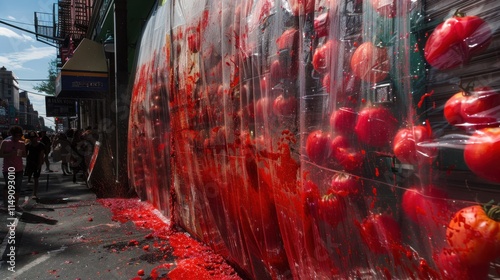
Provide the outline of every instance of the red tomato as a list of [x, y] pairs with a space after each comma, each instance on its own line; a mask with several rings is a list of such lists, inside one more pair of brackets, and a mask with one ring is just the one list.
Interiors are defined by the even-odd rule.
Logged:
[[335, 154], [336, 159], [339, 164], [343, 167], [345, 171], [350, 172], [355, 172], [360, 170], [360, 169], [363, 165], [363, 161], [364, 157], [363, 153], [358, 151], [354, 151], [351, 149], [339, 149]]
[[330, 146], [331, 154], [333, 158], [336, 158], [336, 153], [340, 151], [342, 149], [347, 149], [351, 148], [351, 145], [349, 140], [346, 136], [340, 135], [339, 135], [332, 139]]
[[271, 63], [270, 68], [270, 72], [271, 86], [273, 86], [279, 83], [281, 79], [285, 78], [286, 71], [281, 67], [279, 60], [275, 60]]
[[290, 28], [290, 29], [285, 30], [282, 34], [276, 41], [277, 46], [278, 50], [287, 50], [294, 51], [298, 49], [299, 39], [299, 32], [298, 30], [294, 28]]
[[358, 225], [362, 239], [371, 251], [378, 254], [392, 252], [395, 250], [399, 251], [401, 243], [401, 230], [398, 223], [390, 216], [383, 214], [371, 214], [363, 220], [361, 224]]
[[446, 224], [449, 218], [447, 215], [448, 205], [446, 200], [447, 196], [443, 191], [432, 186], [427, 186], [420, 192], [418, 187], [413, 187], [406, 190], [402, 197], [401, 206], [404, 213], [414, 222], [422, 226], [429, 226], [434, 225], [438, 226]]
[[262, 97], [255, 102], [255, 115], [256, 121], [257, 121], [261, 122], [266, 120], [270, 115], [273, 109], [273, 103], [270, 99], [269, 97]]
[[355, 124], [357, 116], [356, 112], [352, 108], [346, 107], [342, 107], [337, 110], [333, 112], [330, 118], [330, 124], [334, 132], [344, 135], [350, 135], [354, 129]]
[[446, 102], [444, 106], [444, 111], [443, 111], [445, 119], [452, 125], [454, 125], [466, 123], [466, 121], [463, 115], [462, 110], [462, 104], [464, 100], [465, 102], [466, 96], [462, 91], [460, 92], [455, 94], [449, 98]]
[[359, 112], [356, 124], [354, 130], [359, 140], [362, 142], [375, 147], [382, 147], [388, 144], [393, 138], [398, 125], [398, 121], [388, 109], [381, 107], [368, 107]]
[[386, 48], [376, 46], [370, 42], [365, 42], [358, 47], [355, 51], [351, 59], [351, 67], [352, 71], [356, 76], [362, 80], [367, 82], [374, 83], [379, 82], [385, 79], [388, 75], [390, 68], [390, 63], [388, 54]]
[[329, 192], [320, 198], [318, 205], [318, 217], [320, 221], [325, 222], [332, 227], [335, 227], [341, 222], [345, 219], [347, 213], [346, 212], [347, 208], [345, 202], [343, 198], [337, 195], [333, 194], [333, 192]]
[[479, 205], [475, 205], [464, 208], [455, 213], [448, 226], [446, 233], [446, 238], [448, 243], [461, 260], [469, 264], [479, 264], [492, 261], [496, 258], [500, 257], [500, 206], [491, 203], [483, 206]]
[[500, 164], [498, 164], [498, 160], [500, 157], [500, 127], [494, 128], [484, 128], [476, 131], [467, 142], [464, 149], [464, 156], [465, 162], [471, 171], [477, 175], [492, 182], [500, 182]]
[[424, 54], [427, 61], [431, 66], [441, 70], [454, 68], [466, 63], [474, 56], [486, 49], [492, 41], [492, 32], [490, 27], [484, 20], [477, 16], [466, 16], [458, 13], [437, 26], [428, 39], [425, 46]]
[[317, 130], [310, 133], [307, 138], [306, 143], [306, 153], [310, 160], [318, 164], [324, 164], [330, 156], [331, 152], [330, 148], [331, 142], [331, 135], [320, 130]]
[[440, 271], [441, 276], [443, 280], [482, 280], [487, 279], [489, 267], [489, 262], [484, 263], [476, 265], [472, 265], [464, 261], [460, 260], [459, 256], [450, 249], [443, 249], [442, 251], [433, 256], [435, 261], [436, 265]]
[[444, 115], [446, 119], [450, 124], [466, 128], [478, 129], [485, 127], [498, 126], [500, 115], [500, 94], [489, 87], [476, 87], [474, 90], [469, 92], [465, 90], [460, 91], [448, 99], [444, 106]]
[[298, 70], [298, 59], [299, 39], [299, 32], [296, 28], [292, 28], [284, 31], [280, 37], [276, 40], [277, 48], [279, 53], [278, 60], [284, 75], [289, 77], [297, 74]]
[[317, 72], [321, 73], [325, 73], [329, 72], [330, 68], [330, 64], [332, 63], [331, 59], [333, 54], [336, 53], [337, 49], [337, 44], [332, 40], [328, 40], [326, 43], [316, 49], [313, 56], [312, 63], [313, 67]]
[[286, 116], [295, 114], [297, 111], [297, 104], [298, 106], [297, 100], [294, 96], [285, 98], [281, 93], [274, 101], [273, 104], [273, 111], [275, 115], [280, 116]]
[[353, 176], [346, 173], [336, 173], [332, 178], [331, 186], [328, 190], [326, 194], [331, 193], [338, 195], [342, 197], [349, 196], [356, 196], [361, 193], [362, 185], [361, 181], [357, 178]]
[[358, 171], [362, 167], [364, 156], [362, 152], [356, 151], [352, 148], [348, 139], [344, 136], [338, 134], [332, 141], [330, 145], [331, 156], [335, 161], [335, 162], [339, 164], [343, 167], [345, 171], [351, 172]]
[[437, 149], [433, 147], [425, 147], [418, 144], [429, 144], [432, 140], [432, 132], [430, 127], [419, 125], [411, 128], [404, 128], [399, 130], [393, 140], [393, 150], [395, 157], [403, 163], [414, 164], [428, 162], [428, 163], [436, 156]]
[[397, 16], [401, 16], [406, 14], [407, 13], [411, 10], [411, 0], [402, 1], [390, 0], [371, 0], [371, 4], [374, 9], [381, 15], [389, 18], [393, 18]]

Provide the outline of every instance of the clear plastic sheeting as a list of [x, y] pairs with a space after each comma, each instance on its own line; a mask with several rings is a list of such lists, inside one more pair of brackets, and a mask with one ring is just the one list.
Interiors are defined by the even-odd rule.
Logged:
[[500, 4], [496, 1], [332, 0], [189, 1], [167, 1], [158, 7], [147, 23], [140, 43], [132, 97], [128, 145], [130, 178], [139, 195], [166, 213], [172, 221], [200, 239], [241, 269], [242, 273], [252, 279], [486, 279], [500, 276], [500, 209], [495, 203], [500, 203], [500, 127], [500, 77], [498, 33]]
[[137, 58], [137, 65], [131, 97], [128, 143], [128, 171], [131, 184], [135, 189], [141, 199], [148, 200], [154, 206], [162, 210], [165, 215], [170, 216], [169, 202], [170, 168], [170, 127], [168, 109], [167, 79], [166, 75], [168, 68], [165, 62], [165, 35], [169, 29], [167, 22], [168, 16], [168, 10], [159, 8], [155, 15], [150, 20], [143, 31], [142, 40], [147, 43], [142, 43]]

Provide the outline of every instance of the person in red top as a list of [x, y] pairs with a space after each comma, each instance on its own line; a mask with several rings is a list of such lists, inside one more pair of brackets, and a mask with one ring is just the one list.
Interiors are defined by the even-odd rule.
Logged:
[[3, 197], [4, 207], [8, 208], [9, 210], [14, 207], [16, 211], [23, 210], [18, 206], [19, 194], [21, 188], [23, 176], [23, 160], [22, 158], [26, 156], [26, 150], [24, 142], [22, 141], [23, 133], [23, 129], [19, 126], [10, 126], [9, 133], [10, 136], [3, 140], [0, 146], [0, 155], [3, 159], [3, 174], [5, 182], [3, 193]]

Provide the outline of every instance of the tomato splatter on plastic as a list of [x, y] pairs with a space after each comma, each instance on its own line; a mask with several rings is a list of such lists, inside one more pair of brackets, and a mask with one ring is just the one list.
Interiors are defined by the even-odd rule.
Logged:
[[165, 150], [166, 146], [166, 144], [162, 143], [160, 144], [159, 144], [157, 148], [158, 152], [163, 152]]
[[392, 276], [390, 272], [387, 268], [383, 268], [382, 271], [386, 279], [388, 280], [392, 279]]
[[417, 105], [419, 109], [420, 108], [421, 108], [426, 98], [427, 98], [433, 95], [434, 94], [434, 90], [432, 90], [428, 93], [425, 93], [420, 99], [420, 100]]

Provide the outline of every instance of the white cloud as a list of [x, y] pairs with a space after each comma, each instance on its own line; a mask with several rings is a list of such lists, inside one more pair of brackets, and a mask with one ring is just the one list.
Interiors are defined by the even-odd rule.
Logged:
[[0, 36], [6, 37], [9, 38], [23, 40], [23, 36], [20, 35], [8, 28], [2, 27], [0, 25]]
[[25, 34], [22, 34], [23, 40], [27, 42], [35, 42], [35, 39], [32, 39], [34, 38]]
[[21, 51], [6, 54], [0, 56], [0, 63], [6, 67], [7, 69], [12, 70], [27, 69], [24, 65], [28, 62], [36, 60], [51, 58], [51, 59], [55, 58], [56, 52], [55, 47], [40, 47], [30, 46], [30, 47]]
[[0, 56], [0, 64], [3, 65], [7, 64], [9, 61], [8, 57]]
[[0, 26], [0, 36], [2, 36], [10, 39], [11, 40], [19, 40], [24, 43], [27, 42], [35, 42], [35, 40], [32, 35], [27, 35], [23, 33], [21, 34], [17, 34], [20, 32], [16, 32], [11, 29], [4, 27]]

